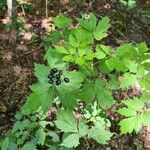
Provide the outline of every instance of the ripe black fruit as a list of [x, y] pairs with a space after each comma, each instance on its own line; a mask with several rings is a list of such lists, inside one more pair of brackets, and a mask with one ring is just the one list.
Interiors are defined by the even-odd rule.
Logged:
[[67, 84], [69, 81], [69, 79], [65, 77], [64, 80]]
[[56, 83], [56, 85], [60, 85], [61, 84], [61, 80], [57, 80]]
[[50, 74], [54, 74], [58, 72], [57, 68], [53, 68], [50, 70]]
[[50, 79], [54, 78], [53, 77], [53, 75], [49, 74], [48, 77]]
[[53, 84], [53, 80], [49, 80], [48, 82], [49, 84]]
[[55, 78], [56, 76], [56, 79], [60, 79], [61, 75], [60, 77], [60, 74], [56, 74]]

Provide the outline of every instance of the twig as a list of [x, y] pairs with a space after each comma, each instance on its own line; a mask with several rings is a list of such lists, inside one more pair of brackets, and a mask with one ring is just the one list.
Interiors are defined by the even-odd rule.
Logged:
[[46, 0], [46, 18], [48, 18], [48, 0]]

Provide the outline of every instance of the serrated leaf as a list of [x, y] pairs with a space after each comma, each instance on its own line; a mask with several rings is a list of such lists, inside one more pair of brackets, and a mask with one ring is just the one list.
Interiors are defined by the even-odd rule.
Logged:
[[97, 26], [95, 31], [93, 33], [94, 37], [96, 40], [100, 40], [106, 37], [107, 35], [107, 31], [110, 26], [109, 22], [109, 18], [107, 17], [103, 17], [105, 18], [102, 18], [101, 22], [100, 20]]
[[137, 45], [138, 51], [140, 54], [144, 54], [143, 53], [148, 51], [149, 49], [146, 44], [147, 43], [143, 42]]
[[116, 52], [117, 56], [125, 56], [127, 54], [128, 57], [131, 57], [129, 56], [133, 53], [131, 52], [135, 50], [133, 46], [131, 45], [133, 44], [123, 44], [125, 45], [121, 45], [121, 46], [117, 48]]
[[84, 84], [82, 89], [81, 90], [79, 97], [80, 97], [81, 101], [83, 101], [87, 104], [91, 104], [90, 103], [94, 98], [96, 93], [95, 92], [95, 88], [93, 84], [91, 83], [86, 83], [88, 84]]
[[134, 128], [135, 121], [135, 117], [131, 117], [129, 118], [128, 118], [121, 120], [119, 124], [120, 126], [121, 134], [124, 134], [129, 133], [129, 134], [133, 132]]
[[51, 68], [56, 67], [57, 64], [61, 62], [61, 58], [58, 52], [57, 54], [56, 51], [53, 49], [51, 48], [47, 50], [46, 53], [45, 57], [47, 60], [48, 64]]
[[61, 82], [63, 83], [59, 86], [57, 86], [57, 91], [58, 89], [60, 101], [64, 104], [63, 106], [67, 108], [72, 109], [76, 106], [77, 102], [78, 96], [79, 89], [81, 85], [81, 83], [84, 79], [83, 78], [83, 74], [79, 72], [73, 71], [69, 72], [64, 72], [64, 74], [63, 75], [69, 79], [69, 83]]
[[80, 47], [78, 46], [83, 47], [88, 46], [88, 45], [93, 43], [93, 39], [92, 34], [91, 34], [88, 32], [82, 29], [78, 28], [79, 29], [74, 30], [70, 36], [69, 39], [71, 45], [75, 47]]
[[24, 145], [21, 149], [22, 150], [37, 150], [35, 145], [31, 144], [32, 143], [28, 143]]
[[110, 71], [115, 70], [125, 72], [129, 69], [126, 67], [126, 62], [124, 58], [114, 57], [109, 58], [111, 59], [106, 60], [105, 65], [106, 63], [106, 65]]
[[142, 116], [143, 120], [143, 124], [147, 126], [150, 126], [150, 111], [145, 111]]
[[114, 75], [110, 74], [109, 77], [108, 87], [111, 89], [119, 89], [119, 85], [120, 87], [119, 82], [119, 81], [116, 75]]
[[51, 34], [51, 36], [49, 40], [53, 43], [57, 43], [61, 41], [62, 40], [62, 36], [60, 31], [52, 31]]
[[45, 133], [44, 129], [38, 129], [36, 132], [36, 137], [38, 140], [38, 144], [44, 145], [46, 137], [46, 133]]
[[48, 88], [42, 89], [43, 85], [42, 88], [40, 84], [39, 86], [41, 87], [37, 88], [42, 90], [38, 91], [31, 92], [33, 93], [31, 94], [30, 95], [27, 99], [27, 101], [23, 107], [22, 108], [22, 113], [24, 114], [28, 114], [32, 113], [36, 111], [40, 108], [45, 112], [46, 111], [49, 109], [54, 99], [54, 90], [51, 86], [51, 88]]
[[92, 59], [96, 58], [96, 53], [93, 53], [89, 54], [85, 56], [84, 55], [84, 59], [89, 60], [94, 60]]
[[108, 142], [113, 134], [111, 132], [104, 130], [106, 129], [100, 128], [92, 127], [89, 131], [88, 137], [91, 138], [92, 138], [98, 142], [100, 144], [107, 144], [107, 140]]
[[53, 19], [54, 24], [59, 28], [63, 28], [64, 29], [70, 26], [71, 22], [72, 22], [70, 18], [64, 16], [64, 15], [60, 15], [56, 17]]
[[136, 110], [134, 111], [138, 111], [142, 110], [143, 106], [144, 108], [144, 101], [140, 100], [142, 99], [135, 98], [132, 100], [126, 100], [122, 102], [127, 105], [129, 109]]
[[109, 55], [112, 53], [112, 50], [106, 46], [101, 44], [98, 44], [97, 47], [98, 49], [104, 52]]
[[78, 18], [77, 20], [83, 28], [88, 29], [86, 30], [93, 31], [95, 29], [97, 21], [97, 19], [93, 13], [91, 13], [88, 19], [82, 19]]
[[106, 53], [102, 51], [101, 47], [98, 45], [96, 47], [96, 58], [98, 59], [102, 59], [106, 57]]
[[57, 127], [58, 128], [62, 131], [64, 132], [68, 132], [77, 133], [78, 132], [77, 125], [77, 121], [73, 114], [73, 112], [68, 110], [64, 111], [66, 110], [61, 110], [63, 111], [59, 111], [57, 115], [57, 121], [56, 119], [55, 123]]
[[98, 90], [97, 91], [97, 95], [98, 103], [101, 108], [104, 108], [112, 106], [114, 103], [114, 99], [113, 99], [111, 91], [107, 89], [103, 88], [102, 88]]
[[43, 83], [47, 83], [48, 79], [47, 81], [47, 76], [49, 72], [49, 67], [46, 66], [42, 64], [35, 64], [35, 68], [34, 69], [35, 73], [34, 73], [36, 77], [37, 77], [39, 81]]
[[80, 121], [78, 125], [79, 133], [78, 132], [80, 138], [81, 137], [82, 137], [87, 135], [89, 131], [89, 128], [84, 120]]
[[77, 147], [80, 143], [79, 142], [79, 135], [77, 134], [72, 134], [70, 135], [66, 138], [65, 139], [62, 143], [61, 145], [66, 147], [69, 148]]
[[126, 63], [126, 65], [130, 72], [136, 73], [138, 68], [138, 64], [137, 66], [136, 62], [128, 60], [129, 61], [125, 61], [129, 63]]
[[140, 84], [143, 86], [141, 87], [145, 87], [144, 88], [149, 90], [150, 88], [150, 73], [148, 73], [148, 74], [144, 76], [140, 82]]
[[125, 134], [129, 133], [129, 134], [133, 132], [134, 131], [139, 132], [142, 126], [143, 118], [142, 120], [143, 116], [141, 115], [137, 116], [135, 116], [121, 120], [119, 124], [120, 126], [121, 134]]
[[126, 72], [123, 76], [123, 80], [121, 81], [120, 86], [121, 88], [125, 88], [130, 86], [134, 86], [139, 82], [137, 80], [137, 76], [133, 74], [127, 73]]
[[55, 46], [55, 50], [59, 53], [65, 54], [69, 54], [69, 52], [64, 48], [66, 47], [61, 46], [57, 46], [59, 45]]
[[96, 82], [95, 86], [96, 90], [96, 94], [98, 101], [99, 106], [102, 108], [110, 107], [114, 102], [114, 99], [113, 99], [111, 91], [105, 87], [104, 88], [104, 84], [102, 80], [100, 81], [102, 82]]
[[60, 138], [59, 137], [55, 132], [51, 131], [49, 132], [45, 135], [52, 137], [52, 140], [55, 142], [60, 142]]
[[72, 62], [76, 59], [71, 55], [67, 55], [65, 56], [64, 56], [62, 60], [66, 62]]
[[122, 108], [117, 111], [118, 112], [122, 115], [126, 117], [136, 116], [135, 115], [137, 114], [136, 111], [128, 108]]

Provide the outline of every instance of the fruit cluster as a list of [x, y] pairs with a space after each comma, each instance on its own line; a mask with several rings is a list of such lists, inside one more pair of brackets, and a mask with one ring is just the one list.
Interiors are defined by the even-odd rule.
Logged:
[[[50, 84], [56, 83], [54, 84], [59, 85], [62, 83], [61, 76], [63, 75], [63, 71], [61, 70], [56, 69], [58, 68], [53, 68], [49, 71], [51, 72], [48, 74], [49, 81], [47, 82]], [[65, 77], [64, 76], [64, 80], [63, 78], [64, 82], [68, 83], [69, 81], [69, 79]]]

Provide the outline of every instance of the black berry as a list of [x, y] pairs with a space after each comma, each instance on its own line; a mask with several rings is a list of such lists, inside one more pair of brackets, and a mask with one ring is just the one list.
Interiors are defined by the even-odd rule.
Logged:
[[48, 82], [49, 84], [53, 84], [53, 80], [49, 80]]
[[60, 79], [61, 75], [60, 77], [60, 74], [58, 74], [54, 77], [56, 77], [56, 79]]
[[69, 81], [69, 79], [65, 77], [64, 80], [67, 84]]
[[56, 85], [60, 85], [61, 84], [61, 80], [57, 80], [56, 83]]
[[54, 74], [58, 72], [57, 68], [53, 68], [50, 70], [50, 74]]
[[53, 75], [49, 74], [48, 77], [50, 79], [54, 78], [53, 77]]

